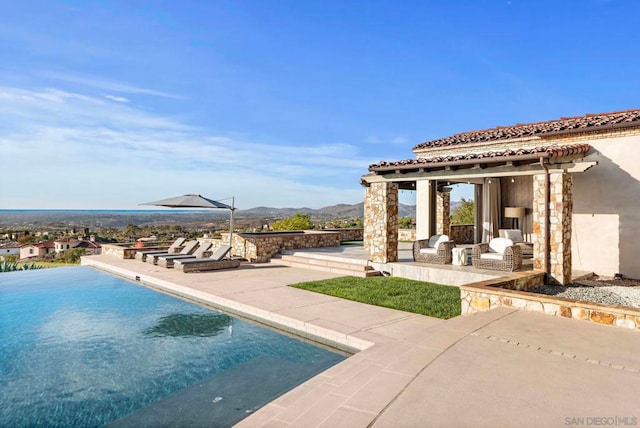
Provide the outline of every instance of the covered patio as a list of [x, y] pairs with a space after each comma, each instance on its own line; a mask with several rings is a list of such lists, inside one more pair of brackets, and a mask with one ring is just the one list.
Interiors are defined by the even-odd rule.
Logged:
[[[383, 263], [371, 261], [369, 251], [362, 246], [356, 245], [345, 245], [330, 247], [284, 250], [280, 256], [271, 263], [284, 264], [293, 267], [322, 270], [327, 270], [347, 274], [359, 276], [356, 269], [350, 273], [342, 270], [349, 266], [363, 265], [380, 274], [447, 285], [460, 286], [471, 283], [497, 279], [505, 276], [505, 272], [481, 269], [477, 269], [471, 266], [470, 257], [470, 245], [460, 246], [469, 248], [469, 257], [468, 264], [461, 266], [449, 264], [443, 265], [421, 263], [413, 261], [413, 244], [409, 242], [399, 242], [397, 247], [398, 259], [394, 262]], [[530, 259], [525, 262], [521, 274], [532, 273], [533, 267]]]
[[[449, 235], [450, 225], [449, 210], [451, 185], [461, 183], [473, 185], [476, 205], [474, 243], [488, 242], [498, 236], [499, 229], [519, 229], [527, 241], [533, 245], [532, 269], [545, 272], [547, 283], [566, 284], [572, 280], [571, 251], [573, 175], [586, 171], [598, 162], [584, 158], [592, 151], [590, 145], [579, 141], [562, 144], [545, 142], [541, 136], [540, 123], [468, 132], [414, 146], [415, 159], [396, 161], [383, 161], [369, 166], [369, 173], [362, 177], [362, 185], [366, 187], [365, 204], [364, 247], [373, 263], [393, 263], [401, 260], [398, 242], [398, 191], [403, 189], [416, 191], [416, 239], [426, 239], [437, 234]], [[516, 228], [512, 217], [518, 218]]]

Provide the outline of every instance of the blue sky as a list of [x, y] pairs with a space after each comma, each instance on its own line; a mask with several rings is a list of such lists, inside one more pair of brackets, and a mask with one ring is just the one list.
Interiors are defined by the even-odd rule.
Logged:
[[[353, 1], [269, 0], [243, 1], [125, 1], [97, 2], [1, 0], [0, 29], [0, 208], [130, 209], [145, 201], [194, 192], [213, 198], [236, 197], [237, 206], [311, 207], [360, 202], [364, 193], [359, 179], [373, 162], [411, 158], [414, 144], [464, 131], [593, 113], [638, 108], [640, 60], [637, 56], [639, 1]], [[452, 199], [470, 195], [455, 191]]]

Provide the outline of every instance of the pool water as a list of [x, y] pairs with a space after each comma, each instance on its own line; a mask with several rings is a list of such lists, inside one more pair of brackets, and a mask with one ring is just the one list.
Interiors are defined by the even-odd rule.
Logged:
[[76, 426], [80, 427], [101, 426], [111, 423], [115, 426], [230, 426], [283, 393], [342, 360], [345, 356], [150, 289], [87, 267], [72, 267], [0, 274], [0, 426]]

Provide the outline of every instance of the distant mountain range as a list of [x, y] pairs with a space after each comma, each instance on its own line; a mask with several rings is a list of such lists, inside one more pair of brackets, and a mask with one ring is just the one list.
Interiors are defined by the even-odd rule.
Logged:
[[[292, 216], [296, 213], [309, 214], [312, 218], [325, 219], [340, 219], [363, 218], [364, 214], [364, 202], [354, 204], [341, 204], [329, 206], [318, 209], [312, 209], [307, 207], [299, 208], [283, 208], [259, 207], [243, 210], [239, 210], [235, 213], [238, 217], [253, 218], [280, 218]], [[416, 205], [411, 205], [399, 204], [399, 217], [409, 217], [415, 220], [416, 214]], [[451, 202], [451, 210], [458, 206], [461, 202]]]
[[[0, 210], [0, 227], [17, 228], [21, 229], [36, 228], [40, 229], [50, 226], [55, 228], [84, 227], [124, 227], [129, 224], [144, 225], [163, 223], [170, 223], [192, 224], [215, 221], [226, 221], [229, 215], [228, 210], [197, 210], [42, 210]], [[312, 220], [319, 221], [345, 220], [363, 218], [364, 214], [364, 203], [354, 204], [339, 204], [316, 209], [306, 207], [298, 208], [286, 208], [258, 207], [235, 211], [235, 218], [246, 220], [263, 220], [270, 221], [292, 216], [296, 213], [309, 214]], [[399, 217], [409, 217], [415, 220], [416, 216], [416, 205], [399, 204]], [[452, 209], [461, 203], [451, 202]]]

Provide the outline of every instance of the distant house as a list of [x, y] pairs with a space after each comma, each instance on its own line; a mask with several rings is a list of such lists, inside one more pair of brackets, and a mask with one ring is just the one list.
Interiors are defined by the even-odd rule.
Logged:
[[44, 257], [48, 255], [53, 255], [55, 252], [55, 246], [54, 241], [50, 240], [48, 241], [43, 241], [38, 243], [34, 243], [24, 244], [20, 246], [20, 259], [26, 259], [40, 257]]
[[93, 240], [89, 241], [80, 239], [72, 238], [64, 238], [60, 239], [55, 239], [54, 244], [55, 253], [59, 254], [67, 250], [76, 248], [80, 248], [84, 249], [86, 255], [96, 255], [101, 254], [101, 244], [94, 241]]
[[85, 252], [83, 253], [86, 255], [100, 255], [102, 250], [101, 245], [99, 242], [83, 240], [81, 240], [79, 244], [75, 247], [78, 248], [83, 248]]
[[62, 238], [54, 240], [55, 253], [58, 254], [70, 249], [74, 248], [78, 245], [80, 241], [75, 238]]
[[13, 255], [18, 255], [19, 257], [20, 251], [20, 246], [21, 245], [16, 242], [10, 242], [6, 243], [0, 244], [0, 260], [4, 260], [4, 256]]

